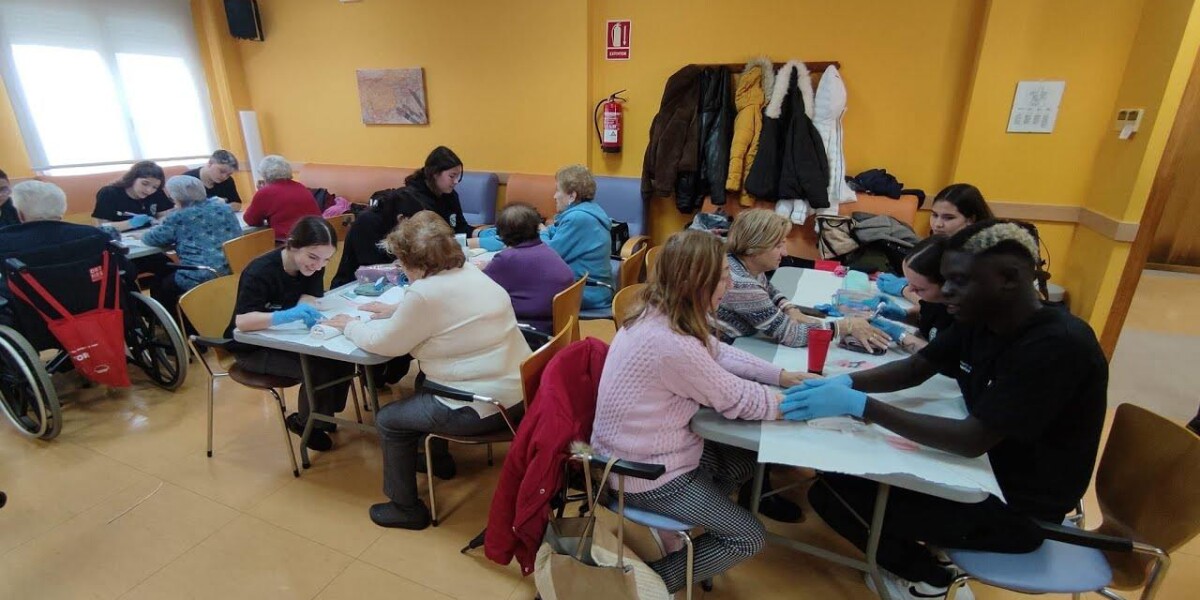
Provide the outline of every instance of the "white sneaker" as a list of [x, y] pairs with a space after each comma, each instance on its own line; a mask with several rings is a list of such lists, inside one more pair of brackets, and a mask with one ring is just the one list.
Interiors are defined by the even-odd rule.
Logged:
[[[937, 587], [924, 582], [911, 582], [881, 568], [880, 574], [891, 600], [923, 600], [945, 598], [948, 588], [944, 587]], [[974, 600], [974, 596], [969, 586], [965, 584], [958, 589], [955, 600]], [[864, 573], [864, 577], [867, 587], [878, 596], [880, 596], [869, 573]]]

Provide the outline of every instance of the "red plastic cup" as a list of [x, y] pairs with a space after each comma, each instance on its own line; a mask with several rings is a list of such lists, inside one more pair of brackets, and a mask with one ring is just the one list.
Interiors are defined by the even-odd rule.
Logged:
[[841, 262], [836, 261], [816, 260], [814, 266], [815, 270], [830, 272], [835, 272], [838, 267], [841, 266]]
[[808, 372], [813, 374], [822, 375], [828, 351], [833, 335], [833, 329], [810, 329], [808, 333]]

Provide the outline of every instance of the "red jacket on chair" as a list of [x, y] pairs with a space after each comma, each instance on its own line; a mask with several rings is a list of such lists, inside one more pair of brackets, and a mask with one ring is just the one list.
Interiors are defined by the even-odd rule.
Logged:
[[549, 502], [563, 484], [563, 463], [567, 459], [569, 445], [574, 441], [588, 442], [591, 435], [598, 387], [608, 349], [606, 344], [592, 337], [566, 347], [547, 364], [540, 378], [540, 384], [507, 454], [489, 512], [485, 541], [485, 555], [492, 560], [506, 566], [515, 556], [525, 576], [533, 572], [535, 556], [544, 536], [550, 513]]

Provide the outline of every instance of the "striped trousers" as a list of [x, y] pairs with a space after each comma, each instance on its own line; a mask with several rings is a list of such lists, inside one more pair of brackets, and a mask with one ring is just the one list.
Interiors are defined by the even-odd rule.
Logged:
[[[756, 452], [706, 441], [699, 467], [655, 489], [644, 492], [625, 494], [626, 504], [657, 513], [704, 529], [705, 533], [694, 539], [694, 581], [705, 581], [762, 551], [765, 543], [765, 528], [748, 510], [736, 504], [730, 497], [745, 482], [752, 478], [757, 461]], [[680, 549], [648, 565], [664, 579], [668, 591], [673, 593], [684, 588], [686, 583], [686, 549]]]

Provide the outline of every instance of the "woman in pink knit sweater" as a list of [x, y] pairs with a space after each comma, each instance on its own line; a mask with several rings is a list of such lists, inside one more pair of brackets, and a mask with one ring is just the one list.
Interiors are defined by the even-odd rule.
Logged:
[[[760, 521], [728, 497], [752, 476], [757, 460], [754, 452], [706, 441], [690, 431], [689, 422], [702, 405], [712, 407], [729, 419], [778, 420], [781, 394], [769, 386], [792, 387], [809, 375], [787, 371], [716, 340], [712, 334], [712, 316], [731, 281], [723, 241], [707, 232], [687, 231], [673, 235], [664, 246], [653, 276], [633, 314], [613, 340], [601, 378], [591, 442], [597, 453], [634, 461], [663, 464], [667, 472], [656, 481], [626, 480], [626, 503], [702, 527], [706, 532], [695, 540], [695, 580], [703, 582], [761, 551], [766, 537]], [[672, 593], [685, 587], [686, 554], [680, 550], [650, 564]]]

